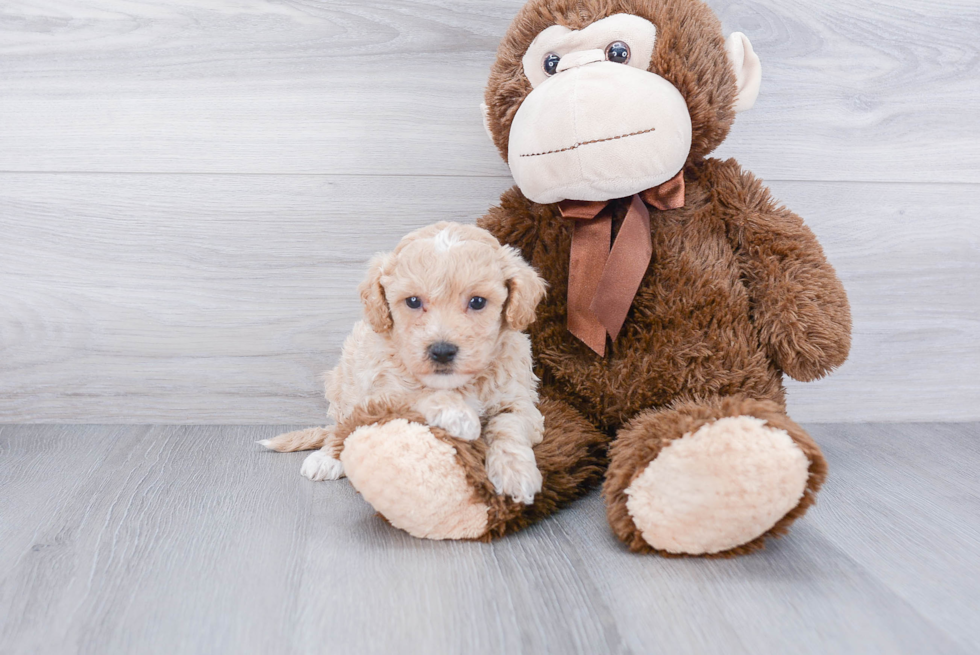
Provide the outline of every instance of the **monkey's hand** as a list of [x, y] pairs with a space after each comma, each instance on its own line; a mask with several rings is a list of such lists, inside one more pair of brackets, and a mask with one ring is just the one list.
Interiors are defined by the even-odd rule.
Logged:
[[846, 293], [815, 237], [799, 216], [775, 202], [760, 181], [730, 160], [712, 163], [719, 168], [715, 176], [720, 196], [727, 199], [725, 205], [728, 235], [739, 262], [750, 297], [750, 311], [762, 341], [775, 363], [796, 380], [809, 381], [822, 377], [845, 361], [850, 349], [851, 316]]

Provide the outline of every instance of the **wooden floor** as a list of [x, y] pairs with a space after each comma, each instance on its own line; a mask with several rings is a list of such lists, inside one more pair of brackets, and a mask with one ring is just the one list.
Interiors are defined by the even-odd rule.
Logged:
[[978, 652], [980, 644], [980, 498], [976, 475], [980, 460], [980, 424], [972, 424], [810, 425], [830, 462], [832, 473], [818, 504], [793, 532], [761, 553], [735, 560], [668, 559], [628, 554], [609, 532], [601, 498], [596, 493], [540, 525], [491, 545], [419, 541], [383, 523], [346, 482], [311, 483], [297, 474], [303, 455], [261, 452], [253, 442], [291, 426], [0, 426], [0, 653], [398, 653], [701, 653]]

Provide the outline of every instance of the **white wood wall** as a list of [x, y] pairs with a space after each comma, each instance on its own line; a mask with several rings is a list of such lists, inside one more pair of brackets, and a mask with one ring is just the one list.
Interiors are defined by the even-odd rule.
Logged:
[[[497, 43], [520, 4], [519, 0], [343, 0], [75, 1], [0, 1], [0, 422], [317, 423], [324, 415], [318, 375], [336, 360], [340, 343], [359, 313], [354, 289], [370, 253], [391, 247], [404, 232], [436, 220], [474, 221], [510, 184], [509, 173], [484, 135], [478, 106]], [[851, 361], [820, 383], [790, 385], [791, 414], [800, 421], [957, 420], [980, 419], [980, 9], [976, 0], [793, 0], [711, 1], [728, 29], [748, 33], [764, 64], [763, 88], [755, 109], [741, 116], [719, 155], [737, 157], [812, 225], [849, 291], [856, 320]]]

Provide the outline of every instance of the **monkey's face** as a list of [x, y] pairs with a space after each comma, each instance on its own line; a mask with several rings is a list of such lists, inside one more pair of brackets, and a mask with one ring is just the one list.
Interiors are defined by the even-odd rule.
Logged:
[[576, 31], [554, 24], [535, 37], [522, 60], [524, 72], [533, 88], [517, 111], [510, 130], [509, 163], [515, 180], [527, 198], [540, 203], [553, 203], [564, 199], [603, 200], [630, 195], [669, 180], [683, 167], [691, 147], [692, 122], [684, 97], [668, 80], [647, 70], [656, 40], [657, 28], [649, 21], [634, 15], [616, 14]]
[[501, 45], [489, 81], [484, 104], [485, 127], [506, 160], [521, 191], [531, 200], [543, 204], [564, 200], [604, 200], [631, 195], [671, 179], [688, 163], [707, 155], [725, 138], [736, 112], [751, 107], [758, 92], [762, 68], [746, 36], [736, 32], [725, 42], [718, 19], [701, 0], [529, 0], [512, 24]]

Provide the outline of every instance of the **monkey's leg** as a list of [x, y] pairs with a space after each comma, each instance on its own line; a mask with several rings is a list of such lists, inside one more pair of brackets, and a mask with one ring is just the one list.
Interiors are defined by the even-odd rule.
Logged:
[[614, 533], [634, 551], [679, 555], [734, 556], [763, 548], [765, 537], [782, 535], [811, 506], [826, 475], [826, 463], [819, 448], [802, 428], [789, 419], [778, 404], [742, 397], [728, 397], [679, 404], [670, 409], [642, 411], [620, 430], [610, 450], [611, 461], [604, 486], [609, 521]]
[[549, 515], [595, 486], [601, 481], [608, 439], [570, 407], [559, 401], [543, 399], [538, 406], [545, 418], [544, 439], [534, 449], [536, 461], [543, 478], [543, 487], [530, 506], [496, 495], [485, 469], [486, 444], [483, 439], [468, 442], [450, 438], [443, 430], [425, 425], [421, 418], [401, 411], [371, 417], [371, 424], [364, 420], [346, 439], [341, 456], [346, 474], [357, 491], [391, 524], [419, 538], [491, 540], [522, 528]]

